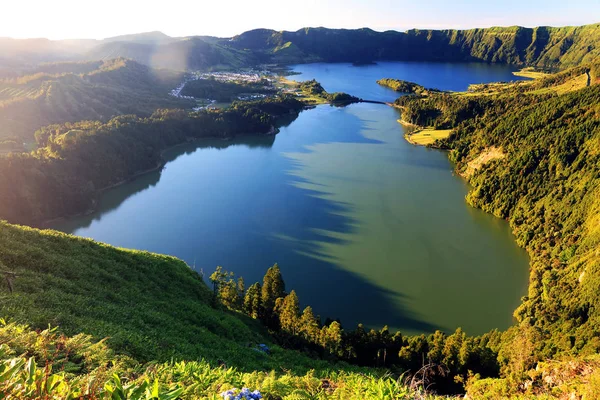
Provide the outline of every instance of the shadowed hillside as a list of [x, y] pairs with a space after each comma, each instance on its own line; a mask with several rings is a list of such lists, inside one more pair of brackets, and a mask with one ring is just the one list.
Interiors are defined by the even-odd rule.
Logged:
[[119, 57], [129, 58], [143, 64], [158, 68], [166, 68], [181, 71], [226, 68], [236, 68], [253, 65], [259, 60], [249, 52], [230, 47], [225, 43], [220, 44], [210, 43], [196, 37], [192, 37], [179, 40], [154, 42], [134, 41], [113, 41], [100, 44], [84, 56], [90, 60], [106, 60]]
[[113, 116], [125, 114], [149, 115], [158, 108], [187, 106], [188, 102], [168, 96], [168, 91], [177, 85], [183, 79], [181, 74], [165, 71], [154, 70], [135, 62], [123, 59], [118, 59], [103, 62], [47, 64], [36, 67], [33, 74], [0, 81], [0, 138], [16, 138], [23, 142], [32, 142], [35, 130], [50, 124], [83, 120], [107, 120]]

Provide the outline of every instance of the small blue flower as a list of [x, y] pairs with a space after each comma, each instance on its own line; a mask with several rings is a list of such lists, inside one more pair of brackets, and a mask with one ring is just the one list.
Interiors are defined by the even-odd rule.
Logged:
[[263, 398], [261, 394], [258, 390], [251, 391], [247, 388], [243, 388], [236, 394], [239, 389], [235, 388], [221, 393], [220, 396], [225, 400], [259, 400]]

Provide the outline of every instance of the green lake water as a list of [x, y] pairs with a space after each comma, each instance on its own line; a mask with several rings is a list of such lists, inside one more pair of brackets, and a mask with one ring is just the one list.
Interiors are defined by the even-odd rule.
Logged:
[[[141, 249], [177, 256], [208, 276], [218, 264], [245, 277], [247, 285], [261, 278], [268, 267], [278, 262], [289, 290], [295, 288], [303, 305], [311, 305], [322, 317], [340, 318], [345, 327], [352, 328], [358, 321], [374, 327], [388, 326], [406, 333], [430, 332], [438, 328], [449, 332], [460, 326], [470, 334], [479, 334], [494, 328], [505, 328], [512, 323], [512, 313], [526, 291], [529, 257], [515, 243], [507, 223], [468, 206], [464, 199], [469, 187], [464, 180], [454, 175], [445, 152], [412, 146], [403, 139], [404, 129], [397, 121], [400, 112], [387, 106], [363, 103], [340, 108], [324, 105], [302, 112], [296, 119], [285, 124], [277, 136], [244, 138], [229, 141], [211, 140], [183, 145], [167, 152], [167, 164], [162, 171], [154, 171], [104, 193], [96, 213], [60, 222], [54, 228], [123, 247]], [[328, 91], [344, 91], [371, 100], [391, 101], [397, 94], [376, 84], [375, 80], [384, 77], [404, 79], [447, 90], [463, 90], [471, 83], [515, 79], [508, 68], [478, 64], [381, 63], [371, 66], [353, 67], [347, 64], [312, 64], [293, 67], [300, 73], [293, 79], [318, 79]]]

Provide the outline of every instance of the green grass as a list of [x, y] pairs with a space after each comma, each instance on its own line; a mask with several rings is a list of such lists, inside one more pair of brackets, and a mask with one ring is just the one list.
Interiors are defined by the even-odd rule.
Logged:
[[248, 388], [252, 390], [259, 390], [265, 399], [434, 399], [416, 387], [410, 389], [403, 379], [394, 379], [388, 375], [339, 371], [309, 371], [299, 375], [284, 370], [243, 372], [238, 369], [226, 366], [214, 366], [203, 360], [195, 361], [175, 361], [143, 365], [134, 360], [117, 355], [103, 342], [98, 342], [85, 335], [70, 337], [59, 334], [54, 330], [33, 331], [26, 326], [11, 323], [7, 324], [0, 321], [0, 394], [5, 398], [50, 399], [86, 398], [97, 399], [160, 399], [164, 400], [187, 399], [223, 399], [218, 394], [230, 389]]
[[582, 89], [587, 87], [588, 78], [586, 74], [582, 74], [577, 76], [570, 79], [563, 83], [558, 85], [541, 88], [530, 92], [530, 93], [535, 94], [542, 94], [546, 93], [553, 92], [559, 95], [565, 94], [574, 91]]
[[452, 129], [437, 129], [428, 127], [423, 129], [415, 131], [416, 132], [406, 135], [408, 141], [414, 144], [426, 146], [432, 144], [439, 139], [444, 139], [450, 136]]
[[513, 72], [513, 75], [521, 77], [524, 77], [534, 79], [538, 79], [543, 78], [549, 75], [548, 73], [536, 70], [532, 68], [524, 68], [520, 70]]
[[[79, 397], [124, 399], [155, 398], [153, 392], [159, 393], [162, 399], [221, 398], [216, 395], [226, 389], [247, 387], [260, 390], [269, 399], [394, 399], [429, 398], [416, 387], [409, 389], [404, 380], [379, 370], [363, 368], [311, 358], [302, 353], [284, 349], [274, 344], [268, 332], [256, 321], [240, 314], [212, 307], [212, 293], [198, 274], [177, 258], [145, 252], [122, 249], [53, 231], [41, 231], [0, 222], [0, 317], [0, 389], [0, 393], [18, 398], [70, 398]], [[270, 355], [254, 350], [258, 343], [266, 343], [271, 349]], [[4, 279], [7, 272], [14, 273], [12, 293]]]
[[[97, 339], [108, 338], [108, 344], [120, 354], [128, 355], [141, 362], [154, 361], [205, 359], [214, 363], [221, 361], [246, 371], [284, 368], [302, 372], [312, 369], [326, 369], [332, 367], [329, 363], [312, 359], [301, 354], [275, 346], [266, 329], [258, 322], [241, 314], [211, 307], [212, 294], [200, 276], [180, 260], [167, 256], [138, 251], [119, 249], [103, 244], [53, 231], [41, 231], [0, 222], [0, 271], [9, 271], [18, 274], [13, 283], [14, 292], [10, 293], [3, 277], [0, 283], [0, 316], [41, 329], [51, 324], [67, 334], [87, 333]], [[273, 347], [271, 357], [252, 349], [258, 343], [266, 343]]]

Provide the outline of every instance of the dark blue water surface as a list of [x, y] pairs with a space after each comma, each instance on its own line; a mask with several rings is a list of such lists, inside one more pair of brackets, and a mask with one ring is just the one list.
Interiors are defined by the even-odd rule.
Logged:
[[302, 74], [289, 77], [294, 80], [304, 80], [315, 79], [320, 82], [328, 92], [345, 92], [364, 99], [390, 102], [398, 98], [398, 93], [376, 84], [377, 80], [384, 78], [392, 78], [415, 82], [427, 88], [432, 88], [450, 91], [462, 91], [467, 89], [470, 84], [517, 80], [525, 79], [511, 74], [516, 69], [503, 65], [476, 63], [437, 63], [415, 62], [379, 62], [374, 65], [355, 66], [347, 63], [340, 63], [330, 64], [320, 63], [297, 65], [293, 67], [294, 71]]

